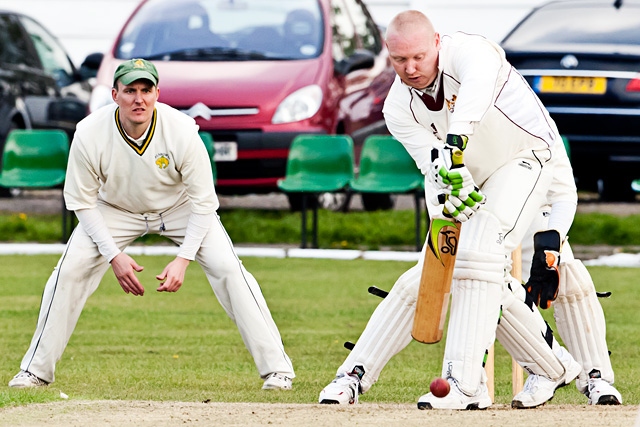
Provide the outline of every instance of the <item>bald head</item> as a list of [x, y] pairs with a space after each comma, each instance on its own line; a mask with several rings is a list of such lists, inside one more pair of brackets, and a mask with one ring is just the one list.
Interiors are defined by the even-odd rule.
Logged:
[[440, 48], [440, 35], [436, 33], [430, 20], [421, 12], [414, 10], [410, 10], [399, 13], [389, 24], [386, 34], [386, 43], [391, 61], [394, 69], [404, 83], [417, 89], [424, 89], [434, 81], [438, 72], [438, 55]]
[[394, 17], [388, 26], [386, 33], [386, 40], [389, 40], [390, 38], [405, 37], [410, 34], [417, 33], [434, 36], [435, 32], [433, 25], [426, 15], [419, 11], [415, 10], [409, 10], [400, 13]]

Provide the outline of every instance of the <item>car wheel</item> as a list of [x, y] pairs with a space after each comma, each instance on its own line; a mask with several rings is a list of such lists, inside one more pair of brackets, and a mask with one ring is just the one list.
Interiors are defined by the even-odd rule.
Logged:
[[390, 194], [382, 193], [361, 193], [362, 204], [365, 211], [390, 210], [394, 208], [395, 202], [394, 198]]
[[598, 181], [598, 190], [601, 201], [612, 202], [630, 202], [635, 201], [637, 193], [634, 190], [631, 185], [633, 180], [630, 178], [623, 178], [618, 177], [614, 178], [604, 178]]

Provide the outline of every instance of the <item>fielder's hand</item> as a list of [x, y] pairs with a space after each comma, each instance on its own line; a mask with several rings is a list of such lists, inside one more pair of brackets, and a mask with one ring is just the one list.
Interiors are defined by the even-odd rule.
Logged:
[[158, 292], [177, 292], [183, 284], [186, 270], [190, 261], [184, 258], [177, 257], [167, 265], [162, 272], [162, 273], [156, 276], [157, 280], [161, 281], [160, 285], [157, 289]]
[[559, 232], [555, 230], [546, 230], [548, 231], [539, 232], [534, 235], [534, 253], [531, 268], [529, 281], [525, 284], [525, 289], [536, 305], [543, 309], [548, 309], [556, 298], [558, 294], [559, 284], [559, 273], [558, 268], [560, 260], [560, 248], [561, 242]]
[[130, 293], [137, 296], [142, 296], [144, 293], [144, 287], [143, 287], [134, 272], [141, 272], [144, 268], [136, 263], [131, 257], [123, 252], [122, 252], [111, 260], [111, 267], [122, 289], [128, 294]]

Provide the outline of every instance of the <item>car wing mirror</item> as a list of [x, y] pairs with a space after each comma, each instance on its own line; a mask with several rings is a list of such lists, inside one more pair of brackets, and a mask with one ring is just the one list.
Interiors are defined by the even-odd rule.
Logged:
[[104, 54], [102, 53], [92, 53], [87, 56], [81, 65], [79, 70], [79, 74], [82, 81], [88, 80], [88, 79], [96, 77], [97, 73], [102, 61]]
[[338, 62], [336, 66], [336, 71], [341, 74], [345, 75], [351, 72], [362, 69], [369, 69], [373, 67], [375, 62], [375, 55], [371, 52], [367, 50], [361, 49], [357, 49], [353, 54], [346, 58]]

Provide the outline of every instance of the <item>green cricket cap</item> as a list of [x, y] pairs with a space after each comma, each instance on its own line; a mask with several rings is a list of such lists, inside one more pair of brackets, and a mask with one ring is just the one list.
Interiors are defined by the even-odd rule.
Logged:
[[139, 79], [146, 79], [151, 81], [156, 87], [159, 80], [157, 69], [152, 63], [144, 59], [134, 58], [120, 64], [114, 74], [114, 86], [119, 79], [123, 85], [128, 85]]

